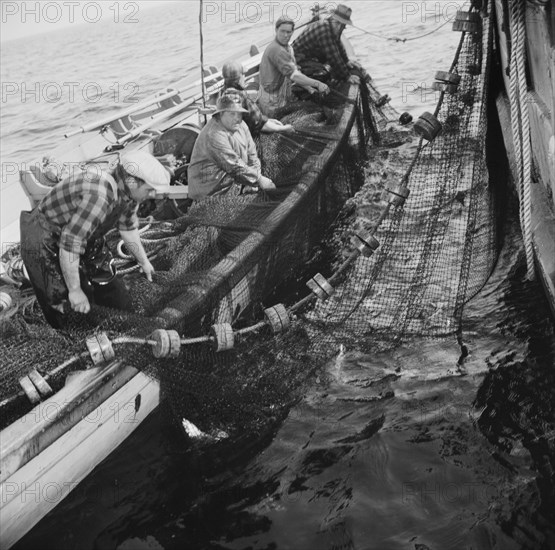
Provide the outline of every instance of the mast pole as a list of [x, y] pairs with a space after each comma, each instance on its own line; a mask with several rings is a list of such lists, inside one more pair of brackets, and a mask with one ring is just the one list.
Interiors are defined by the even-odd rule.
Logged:
[[200, 0], [199, 22], [200, 34], [200, 59], [201, 75], [202, 99], [204, 109], [206, 106], [206, 91], [204, 79], [204, 61], [203, 38], [203, 28], [202, 24], [203, 14], [203, 0]]

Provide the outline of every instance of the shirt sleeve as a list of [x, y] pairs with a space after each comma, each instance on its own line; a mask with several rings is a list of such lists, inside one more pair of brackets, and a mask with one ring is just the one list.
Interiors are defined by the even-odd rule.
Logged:
[[288, 51], [283, 48], [279, 48], [276, 52], [274, 58], [274, 62], [277, 69], [280, 73], [287, 77], [291, 77], [297, 68], [294, 58]]
[[108, 207], [108, 203], [106, 197], [93, 193], [86, 193], [82, 195], [70, 220], [63, 228], [61, 232], [59, 244], [60, 248], [76, 255], [82, 255], [85, 251], [88, 239], [98, 227], [103, 220]]
[[[238, 183], [255, 186], [260, 176], [260, 163], [257, 156], [256, 159], [258, 163], [251, 166], [247, 165], [232, 147], [227, 132], [215, 131], [210, 135], [211, 153], [212, 159], [216, 165], [228, 174]], [[247, 138], [247, 154], [248, 162], [252, 163], [252, 154], [251, 143], [256, 156], [256, 148], [245, 123], [238, 132]]]
[[248, 115], [244, 115], [245, 122], [246, 122], [252, 134], [258, 134], [261, 130], [268, 120], [267, 116], [263, 114], [257, 104], [251, 99], [247, 96], [245, 96], [245, 108], [249, 111]]
[[140, 204], [135, 201], [129, 201], [124, 207], [122, 212], [119, 217], [118, 222], [118, 230], [130, 231], [139, 228], [139, 222], [137, 213]]
[[347, 56], [342, 44], [339, 44], [332, 36], [330, 32], [323, 32], [320, 36], [320, 43], [323, 50], [326, 61], [332, 68], [333, 77], [339, 80], [346, 80], [350, 77], [350, 72], [347, 66], [347, 62], [345, 60]]
[[250, 132], [251, 131], [246, 130], [247, 145], [248, 149], [247, 148], [248, 160], [249, 166], [256, 170], [257, 175], [255, 183], [257, 182], [260, 177], [261, 173], [261, 163], [259, 159], [255, 144]]

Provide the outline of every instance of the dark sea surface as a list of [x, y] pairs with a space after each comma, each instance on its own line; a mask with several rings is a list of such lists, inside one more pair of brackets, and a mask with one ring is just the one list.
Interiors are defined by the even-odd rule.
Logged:
[[[14, 547], [18, 549], [217, 549], [367, 550], [555, 549], [555, 336], [548, 306], [538, 283], [527, 281], [522, 244], [514, 208], [506, 208], [504, 250], [487, 285], [466, 307], [462, 334], [470, 355], [463, 361], [454, 337], [439, 339], [412, 338], [394, 351], [363, 355], [340, 347], [336, 358], [325, 366], [281, 424], [253, 447], [233, 457], [219, 457], [218, 468], [213, 457], [187, 448], [161, 409]], [[168, 4], [138, 14], [139, 23], [85, 25], [3, 44], [1, 69], [3, 82], [98, 83], [104, 94], [99, 102], [65, 101], [24, 103], [12, 97], [2, 105], [2, 164], [34, 160], [59, 142], [64, 131], [116, 110], [114, 89], [142, 97], [198, 72], [198, 3], [189, 1]], [[351, 28], [347, 31], [363, 65], [369, 69], [382, 93], [389, 93], [396, 108], [416, 114], [434, 107], [435, 96], [426, 92], [436, 70], [448, 70], [459, 37], [448, 24], [429, 36], [408, 42], [387, 41]], [[356, 25], [375, 34], [406, 38], [427, 33], [440, 26], [456, 8], [453, 2], [406, 2], [393, 0], [376, 2], [350, 1]], [[268, 3], [261, 3], [265, 13], [257, 24], [235, 20], [234, 10], [208, 19], [204, 26], [206, 63], [220, 65], [223, 58], [269, 36]], [[2, 228], [17, 214], [18, 183], [2, 179]], [[241, 11], [249, 2], [227, 2]], [[280, 2], [275, 11], [295, 2]]]

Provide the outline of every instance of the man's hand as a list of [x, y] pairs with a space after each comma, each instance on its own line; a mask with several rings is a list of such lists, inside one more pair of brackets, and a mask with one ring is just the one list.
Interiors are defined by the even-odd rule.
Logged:
[[153, 279], [153, 275], [155, 272], [155, 270], [151, 263], [147, 258], [141, 265], [141, 269], [145, 275], [145, 276], [151, 283]]
[[272, 180], [264, 176], [260, 176], [258, 183], [259, 187], [264, 190], [271, 190], [276, 189], [276, 187]]
[[347, 65], [350, 69], [363, 70], [363, 68], [361, 64], [357, 61], [349, 61], [348, 65]]
[[290, 124], [284, 124], [280, 121], [277, 119], [270, 119], [269, 118], [276, 127], [276, 132], [287, 133], [294, 133], [294, 129], [292, 125]]
[[77, 312], [85, 314], [89, 313], [90, 309], [90, 304], [88, 299], [86, 295], [81, 288], [77, 288], [68, 292], [68, 298], [72, 309]]
[[330, 90], [327, 84], [324, 83], [316, 80], [314, 86], [318, 92], [324, 95], [328, 94]]
[[174, 154], [167, 154], [159, 157], [156, 157], [159, 162], [169, 171], [171, 176], [175, 175], [175, 171], [177, 166], [177, 160]]

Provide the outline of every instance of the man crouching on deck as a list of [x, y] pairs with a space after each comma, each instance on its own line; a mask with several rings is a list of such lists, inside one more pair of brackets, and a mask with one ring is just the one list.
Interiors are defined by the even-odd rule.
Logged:
[[39, 303], [48, 322], [57, 329], [65, 325], [64, 303], [68, 302], [74, 312], [89, 314], [91, 303], [127, 310], [131, 310], [131, 301], [125, 286], [117, 277], [110, 254], [103, 237], [116, 223], [126, 247], [134, 256], [148, 280], [152, 280], [154, 269], [147, 256], [139, 236], [137, 211], [140, 203], [161, 191], [169, 190], [170, 174], [152, 155], [137, 150], [121, 155], [114, 177], [92, 165], [88, 170], [73, 174], [56, 184], [32, 212], [21, 212], [21, 254]]
[[188, 171], [189, 198], [196, 200], [212, 195], [227, 193], [242, 186], [267, 190], [275, 189], [274, 182], [261, 174], [261, 164], [257, 154], [255, 145], [247, 125], [242, 119], [243, 113], [249, 112], [241, 106], [242, 97], [229, 91], [218, 99], [214, 115], [199, 134], [194, 146]]

